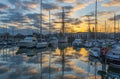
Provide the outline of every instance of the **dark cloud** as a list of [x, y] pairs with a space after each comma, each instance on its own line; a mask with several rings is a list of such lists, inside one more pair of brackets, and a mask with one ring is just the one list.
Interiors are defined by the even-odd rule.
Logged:
[[80, 20], [76, 18], [77, 19], [73, 19], [72, 24], [77, 25], [82, 23], [82, 21], [80, 21]]
[[64, 20], [68, 23], [69, 23], [73, 22], [73, 18], [67, 18], [67, 20]]
[[33, 14], [27, 14], [26, 16], [31, 19], [39, 19], [40, 18], [40, 14], [35, 13]]
[[22, 13], [16, 12], [12, 11], [14, 12], [10, 11], [8, 15], [7, 13], [6, 15], [1, 17], [0, 21], [4, 23], [16, 23], [14, 22], [20, 23], [27, 22], [28, 17], [24, 16]]
[[89, 19], [94, 18], [94, 14], [90, 14], [92, 15], [85, 15], [80, 18], [84, 18], [86, 20], [87, 18], [87, 21], [89, 17]]
[[1, 11], [0, 10], [0, 14], [7, 14], [7, 12]]
[[43, 3], [43, 7], [42, 5], [43, 9], [47, 10], [56, 9], [60, 8], [59, 7], [59, 6], [53, 3]]
[[34, 1], [32, 0], [27, 1], [23, 0], [8, 0], [10, 4], [12, 4], [14, 7], [15, 5], [14, 9], [22, 11], [23, 9], [23, 11], [26, 10], [30, 10], [35, 9], [40, 6], [39, 5], [39, 4], [37, 0]]
[[4, 10], [10, 7], [8, 7], [8, 6], [2, 3], [0, 3], [0, 10]]
[[[60, 19], [61, 17], [62, 19], [62, 16], [63, 12], [58, 12], [52, 15], [54, 15], [54, 16]], [[66, 11], [65, 13], [64, 11], [65, 19], [69, 17], [69, 12]]]
[[116, 16], [109, 18], [108, 20], [112, 21], [116, 20], [120, 20], [120, 15], [116, 15]]
[[[36, 13], [32, 13], [34, 14], [28, 14], [24, 16], [26, 16], [30, 19], [34, 21], [33, 22], [38, 24], [39, 23], [41, 22], [40, 16], [44, 16], [44, 15]], [[45, 19], [41, 20], [44, 21], [44, 20]]]
[[16, 13], [10, 15], [12, 16], [9, 16], [9, 20], [12, 22], [22, 22], [24, 20], [24, 16], [20, 13], [16, 12]]
[[74, 8], [74, 7], [70, 5], [68, 6], [64, 6], [65, 9], [70, 10]]
[[93, 19], [88, 19], [90, 20], [86, 19], [84, 21], [87, 25], [89, 21], [90, 24], [95, 24], [95, 19], [91, 18]]
[[11, 22], [10, 21], [9, 19], [3, 19], [1, 20], [0, 21], [0, 22], [7, 23]]

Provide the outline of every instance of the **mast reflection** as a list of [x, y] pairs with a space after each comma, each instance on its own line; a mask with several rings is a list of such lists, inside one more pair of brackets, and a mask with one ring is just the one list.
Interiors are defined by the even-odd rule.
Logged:
[[62, 63], [62, 74], [61, 79], [64, 79], [64, 75], [65, 63], [65, 55], [66, 49], [68, 44], [66, 43], [62, 43], [64, 44], [60, 44], [58, 47], [60, 50], [60, 55], [62, 59], [61, 61]]

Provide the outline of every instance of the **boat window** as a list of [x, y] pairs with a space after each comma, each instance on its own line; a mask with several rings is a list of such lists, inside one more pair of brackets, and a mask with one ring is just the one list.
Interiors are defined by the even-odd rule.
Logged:
[[34, 40], [32, 41], [37, 41], [35, 40]]

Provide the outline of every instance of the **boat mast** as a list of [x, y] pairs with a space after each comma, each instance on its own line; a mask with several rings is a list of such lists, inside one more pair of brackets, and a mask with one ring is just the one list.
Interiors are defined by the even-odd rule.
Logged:
[[62, 33], [64, 37], [65, 29], [64, 30], [65, 27], [65, 21], [64, 20], [65, 16], [64, 11], [64, 7], [62, 7]]
[[90, 39], [90, 16], [88, 14], [88, 39]]
[[118, 20], [118, 35], [120, 38], [120, 20]]
[[115, 18], [116, 14], [114, 12], [114, 41], [116, 37], [115, 33], [116, 35], [116, 16]]
[[8, 28], [7, 30], [8, 26], [6, 24], [6, 35], [5, 33], [6, 37], [7, 44], [8, 42], [8, 36], [9, 32], [8, 34]]
[[51, 27], [50, 29], [51, 25], [51, 20], [50, 22], [51, 18], [51, 15], [50, 17], [51, 11], [49, 9], [49, 34], [51, 34]]
[[105, 22], [105, 39], [107, 37], [106, 28], [106, 19]]
[[42, 0], [40, 0], [40, 41], [42, 38]]
[[13, 40], [15, 43], [15, 33], [14, 35], [15, 28], [13, 26], [12, 31]]
[[49, 79], [51, 79], [51, 50], [49, 48]]
[[[42, 0], [40, 0], [40, 35], [41, 33], [40, 37], [40, 41], [42, 41]], [[40, 75], [40, 79], [42, 79], [42, 51], [40, 54], [40, 62], [41, 60], [40, 67], [40, 72], [41, 70]]]
[[98, 25], [97, 18], [97, 0], [96, 0], [95, 5], [95, 41], [97, 38], [97, 23]]
[[64, 77], [64, 75], [65, 63], [65, 50], [61, 50], [62, 62], [62, 79], [66, 79]]
[[57, 23], [62, 23], [62, 26], [60, 32], [62, 35], [63, 37], [65, 34], [65, 19], [64, 21], [65, 17], [64, 7], [62, 7], [62, 22], [54, 22]]

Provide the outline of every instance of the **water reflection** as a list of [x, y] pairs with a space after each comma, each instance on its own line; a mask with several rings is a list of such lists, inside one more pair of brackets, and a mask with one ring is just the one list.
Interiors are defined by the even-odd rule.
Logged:
[[108, 79], [120, 79], [120, 69], [117, 69], [112, 67], [108, 67], [108, 72], [107, 70], [108, 74]]
[[101, 79], [120, 79], [120, 69], [112, 67], [113, 66], [106, 66], [105, 62], [103, 65], [102, 63], [102, 70], [100, 70], [99, 69], [98, 74], [101, 75]]
[[[36, 49], [28, 49], [24, 48], [20, 49], [18, 47], [2, 48], [0, 50], [0, 78], [3, 79], [116, 79], [120, 79], [120, 73], [118, 69], [113, 69], [113, 68], [108, 66], [105, 62], [101, 62], [101, 59], [99, 59], [92, 57], [89, 56], [89, 53], [86, 48], [77, 48], [77, 50], [71, 46], [69, 46], [64, 44], [62, 45], [58, 45], [58, 48], [54, 48]], [[17, 52], [17, 53], [14, 52], [18, 51]]]

